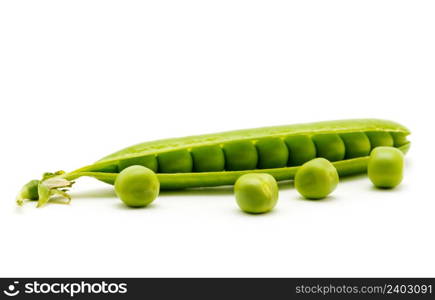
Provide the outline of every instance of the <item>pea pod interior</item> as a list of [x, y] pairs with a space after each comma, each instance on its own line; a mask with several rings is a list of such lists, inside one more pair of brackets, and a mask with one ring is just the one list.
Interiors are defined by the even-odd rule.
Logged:
[[410, 146], [407, 136], [411, 133], [406, 127], [391, 121], [375, 119], [354, 119], [249, 129], [203, 135], [160, 140], [143, 143], [129, 147], [105, 157], [93, 164], [66, 174], [65, 178], [72, 179], [82, 176], [91, 176], [108, 183], [113, 184], [118, 172], [131, 165], [139, 164], [148, 167], [157, 173], [162, 189], [172, 189], [213, 186], [233, 184], [243, 174], [255, 172], [269, 173], [278, 180], [292, 179], [298, 167], [307, 161], [316, 157], [323, 157], [333, 162], [341, 176], [350, 175], [365, 172], [367, 167], [367, 158], [373, 148], [380, 146], [394, 146], [406, 153]]

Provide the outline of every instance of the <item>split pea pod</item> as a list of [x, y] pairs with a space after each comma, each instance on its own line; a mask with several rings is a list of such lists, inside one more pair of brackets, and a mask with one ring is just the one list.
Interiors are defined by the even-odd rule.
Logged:
[[[332, 162], [341, 177], [366, 172], [370, 152], [377, 146], [393, 146], [406, 153], [410, 146], [407, 136], [411, 133], [406, 127], [391, 121], [376, 119], [353, 119], [249, 129], [179, 138], [166, 139], [142, 143], [121, 150], [105, 157], [95, 163], [68, 173], [56, 173], [47, 177], [43, 180], [49, 183], [54, 180], [63, 180], [65, 185], [75, 179], [84, 176], [90, 176], [107, 183], [113, 184], [119, 172], [132, 165], [142, 165], [156, 172], [162, 189], [178, 189], [200, 187], [208, 187], [234, 184], [239, 177], [248, 173], [267, 173], [279, 180], [288, 180], [293, 179], [299, 166], [316, 157], [323, 157]], [[56, 190], [63, 188], [61, 181], [51, 189]], [[43, 204], [49, 199], [39, 200]]]

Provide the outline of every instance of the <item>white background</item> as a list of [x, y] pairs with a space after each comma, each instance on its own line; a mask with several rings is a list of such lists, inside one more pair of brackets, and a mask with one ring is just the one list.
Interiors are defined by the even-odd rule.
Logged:
[[[0, 5], [0, 104], [1, 122], [0, 276], [435, 276], [434, 210], [435, 206], [433, 168], [434, 164], [435, 34], [435, 3], [431, 1], [222, 1], [2, 1]], [[406, 159], [407, 166], [403, 184], [394, 191], [376, 191], [365, 176], [344, 180], [330, 198], [319, 202], [302, 200], [289, 182], [282, 184], [279, 203], [272, 213], [259, 216], [245, 215], [237, 209], [231, 188], [200, 191], [164, 192], [150, 208], [129, 210], [116, 198], [111, 187], [91, 179], [80, 179], [72, 191], [73, 201], [70, 206], [52, 204], [37, 210], [33, 202], [20, 209], [14, 203], [16, 194], [23, 184], [47, 171], [72, 170], [126, 146], [148, 140], [244, 128], [359, 117], [392, 119], [411, 128], [413, 145]]]

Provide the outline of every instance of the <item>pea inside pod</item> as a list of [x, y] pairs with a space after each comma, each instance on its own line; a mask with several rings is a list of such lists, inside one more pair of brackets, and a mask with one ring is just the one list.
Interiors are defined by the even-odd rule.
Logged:
[[162, 173], [184, 173], [192, 171], [193, 165], [192, 158], [190, 152], [186, 149], [180, 150], [164, 153], [158, 155], [158, 159], [159, 171]]
[[324, 158], [330, 161], [338, 161], [344, 159], [345, 155], [345, 145], [339, 135], [335, 134], [320, 134], [313, 136], [313, 140], [316, 146], [317, 152], [317, 156]]
[[225, 159], [224, 154], [222, 148], [218, 145], [214, 145], [212, 146], [207, 146], [199, 147], [195, 148], [191, 151], [193, 159], [194, 171], [199, 172], [208, 172], [223, 171], [225, 167]]
[[391, 147], [394, 146], [394, 140], [392, 136], [389, 132], [381, 131], [371, 131], [366, 133], [369, 139], [371, 144], [371, 148], [373, 149], [380, 146], [387, 146]]
[[263, 169], [276, 168], [285, 167], [288, 161], [289, 153], [288, 149], [283, 140], [279, 138], [270, 138], [268, 139], [264, 139], [257, 142], [256, 145], [259, 157], [258, 168]]
[[146, 167], [151, 170], [157, 173], [158, 167], [157, 157], [154, 155], [149, 155], [151, 156], [135, 157], [131, 158], [122, 160], [119, 163], [119, 171], [126, 169], [126, 168], [134, 165], [138, 165]]
[[369, 139], [367, 135], [361, 132], [357, 132], [353, 133], [349, 133], [341, 134], [340, 136], [345, 146], [345, 158], [347, 159], [366, 156], [370, 153], [371, 148], [371, 144]]
[[256, 149], [254, 145], [251, 141], [242, 141], [238, 142], [234, 142], [230, 143], [224, 145], [223, 149], [225, 154], [226, 164], [226, 170], [245, 170], [256, 169], [258, 160], [258, 154]]
[[308, 161], [316, 157], [316, 147], [314, 143], [311, 138], [307, 135], [297, 135], [293, 136], [285, 137], [285, 142], [288, 148], [289, 152], [289, 157], [288, 166], [299, 166]]

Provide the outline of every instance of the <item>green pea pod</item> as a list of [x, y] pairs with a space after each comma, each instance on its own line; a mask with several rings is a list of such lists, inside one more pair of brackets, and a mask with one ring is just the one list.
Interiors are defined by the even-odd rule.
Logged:
[[[393, 146], [406, 153], [411, 145], [407, 138], [410, 133], [406, 127], [391, 121], [376, 119], [354, 119], [248, 129], [212, 134], [166, 139], [142, 143], [126, 148], [107, 156], [92, 164], [70, 172], [46, 173], [40, 183], [48, 185], [48, 200], [54, 195], [68, 197], [65, 190], [72, 186], [72, 180], [84, 176], [93, 177], [106, 183], [113, 184], [119, 172], [131, 165], [142, 165], [156, 172], [162, 189], [177, 189], [226, 185], [233, 185], [240, 176], [249, 173], [268, 173], [278, 180], [288, 180], [293, 179], [299, 167], [307, 161], [316, 157], [323, 157], [332, 161], [341, 177], [366, 172], [370, 153], [373, 148], [380, 146]], [[39, 207], [48, 202], [46, 189], [42, 188], [38, 195]], [[16, 201], [21, 204], [30, 191], [28, 187], [24, 187]], [[53, 183], [55, 179], [60, 181]]]

